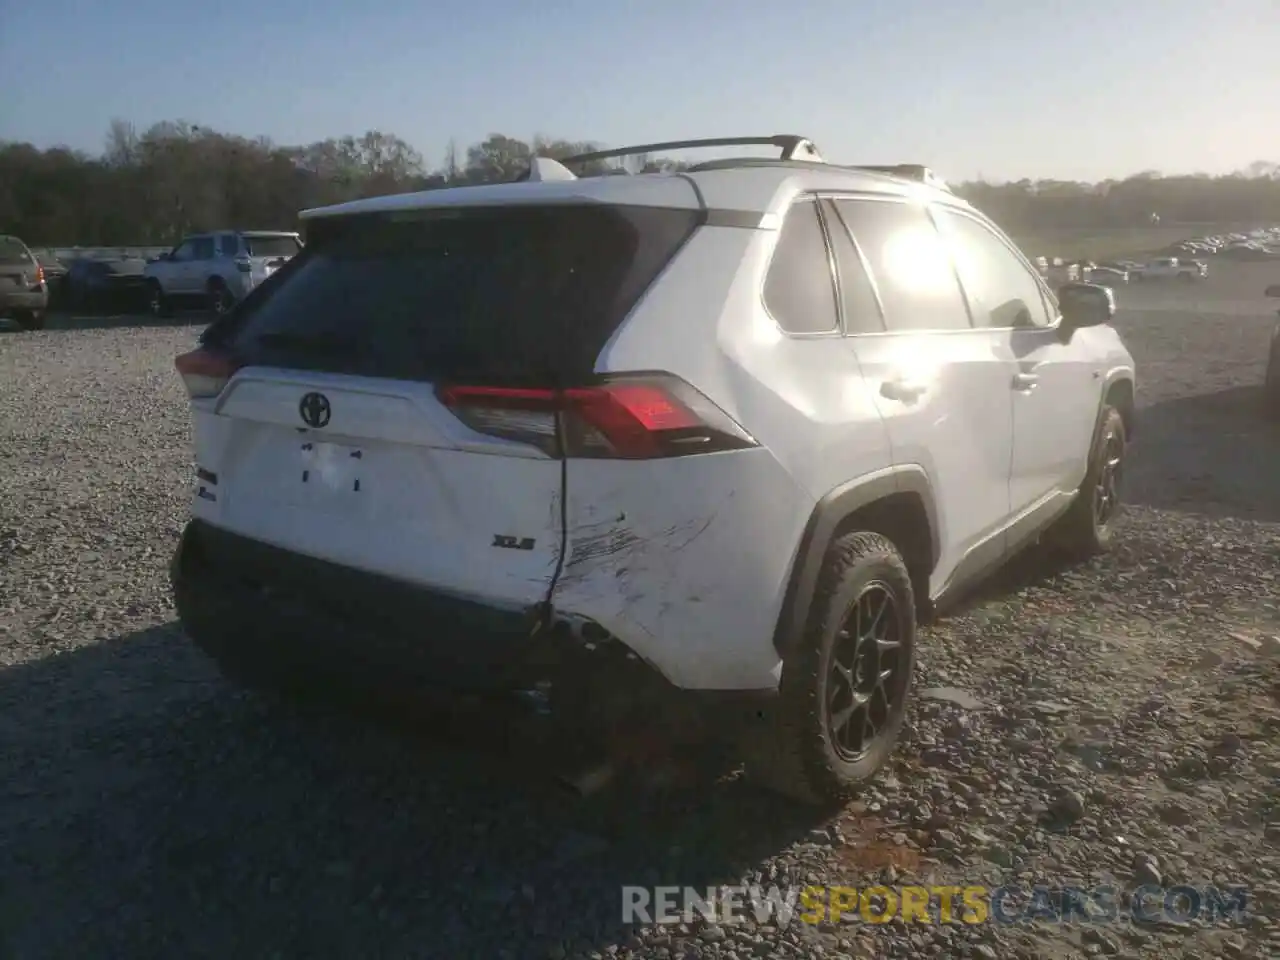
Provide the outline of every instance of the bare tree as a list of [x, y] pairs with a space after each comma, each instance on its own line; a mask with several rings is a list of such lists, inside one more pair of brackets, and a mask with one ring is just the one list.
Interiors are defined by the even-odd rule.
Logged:
[[[600, 148], [596, 142], [537, 136], [530, 142], [496, 132], [463, 151], [450, 139], [441, 169], [430, 171], [420, 152], [396, 135], [377, 130], [295, 146], [276, 145], [266, 138], [239, 137], [180, 120], [159, 123], [141, 132], [130, 122], [118, 118], [109, 124], [100, 156], [90, 156], [65, 149], [40, 150], [27, 143], [0, 143], [0, 222], [35, 245], [138, 245], [172, 241], [186, 231], [227, 226], [280, 227], [293, 224], [297, 210], [372, 195], [514, 179], [536, 154], [563, 159]], [[1153, 170], [1099, 183], [1025, 179], [1011, 183], [972, 182], [957, 185], [956, 190], [1010, 229], [1148, 227], [1154, 210], [1164, 224], [1280, 221], [1280, 163], [1259, 160], [1235, 174], [1167, 176]], [[663, 171], [687, 166], [660, 156], [636, 156], [626, 165], [634, 171]], [[610, 163], [595, 162], [574, 166], [580, 177], [612, 171]]]

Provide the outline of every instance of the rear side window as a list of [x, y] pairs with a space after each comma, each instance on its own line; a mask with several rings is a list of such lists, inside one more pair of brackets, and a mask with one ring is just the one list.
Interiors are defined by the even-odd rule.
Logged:
[[245, 236], [244, 240], [249, 256], [270, 258], [277, 257], [291, 257], [299, 253], [300, 245], [296, 238], [285, 236]]
[[852, 334], [884, 332], [885, 326], [877, 295], [862, 257], [831, 201], [824, 201], [824, 215], [828, 228], [828, 234], [836, 263], [839, 291], [846, 333]]
[[219, 239], [219, 255], [225, 257], [233, 257], [237, 255], [239, 251], [239, 238], [233, 234], [224, 234]]
[[22, 241], [12, 237], [0, 237], [0, 262], [7, 263], [32, 263], [32, 256]]
[[792, 205], [784, 219], [779, 238], [765, 278], [764, 299], [769, 312], [783, 329], [792, 333], [823, 333], [835, 331], [838, 326], [836, 294], [829, 252], [815, 200], [803, 200]]
[[974, 326], [1000, 328], [1049, 326], [1053, 322], [1047, 309], [1038, 275], [1021, 261], [995, 233], [976, 219], [943, 206], [934, 209], [940, 226], [947, 237], [972, 311]]
[[209, 330], [208, 342], [228, 342], [246, 362], [406, 380], [562, 381], [590, 377], [600, 351], [649, 286], [699, 224], [699, 211], [635, 206], [551, 205], [543, 206], [443, 209], [319, 219], [310, 224], [308, 245], [249, 299], [226, 327]]
[[198, 260], [206, 260], [214, 257], [214, 241], [212, 237], [204, 237], [192, 240], [192, 258]]
[[970, 319], [950, 255], [942, 237], [924, 208], [913, 203], [885, 200], [840, 198], [834, 201], [839, 212], [866, 258], [882, 302], [886, 329], [891, 332], [970, 329]]

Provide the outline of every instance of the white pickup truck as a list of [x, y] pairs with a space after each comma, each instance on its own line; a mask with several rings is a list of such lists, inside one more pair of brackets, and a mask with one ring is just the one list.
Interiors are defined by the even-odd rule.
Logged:
[[144, 274], [150, 311], [157, 316], [167, 316], [178, 302], [193, 300], [207, 304], [217, 316], [226, 313], [258, 285], [303, 248], [298, 233], [274, 231], [221, 231], [187, 236], [173, 250], [146, 264]]
[[1199, 261], [1165, 257], [1154, 259], [1129, 272], [1130, 281], [1139, 281], [1173, 279], [1188, 282], [1203, 279], [1207, 276], [1207, 265]]

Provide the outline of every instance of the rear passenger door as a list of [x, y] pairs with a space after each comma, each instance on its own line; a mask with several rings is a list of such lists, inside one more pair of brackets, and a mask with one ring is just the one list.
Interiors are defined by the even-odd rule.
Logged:
[[919, 465], [931, 481], [941, 540], [939, 561], [930, 587], [933, 596], [950, 582], [979, 574], [1003, 559], [1010, 506], [1009, 479], [1013, 425], [1011, 382], [1015, 367], [998, 334], [973, 328], [951, 257], [926, 207], [905, 200], [878, 196], [830, 197], [836, 221], [847, 230], [838, 247], [841, 277], [861, 269], [869, 275], [883, 316], [882, 330], [871, 323], [850, 329], [849, 346], [858, 358], [867, 387], [888, 427], [895, 463]]
[[[764, 306], [783, 335], [775, 346], [769, 384], [787, 404], [804, 414], [798, 419], [787, 418], [786, 437], [769, 436], [767, 443], [782, 454], [785, 462], [804, 465], [798, 478], [814, 497], [822, 497], [838, 486], [883, 467], [882, 451], [888, 438], [872, 400], [850, 396], [848, 384], [860, 382], [861, 372], [855, 355], [849, 351], [843, 335], [845, 322], [866, 323], [866, 317], [849, 318], [848, 303], [855, 290], [852, 275], [843, 290], [837, 286], [830, 237], [836, 224], [814, 195], [800, 196], [788, 209], [764, 281]], [[793, 424], [803, 424], [803, 430], [790, 429]]]
[[1015, 248], [982, 220], [962, 210], [939, 205], [934, 213], [953, 251], [976, 325], [998, 336], [1017, 366], [1011, 383], [1014, 433], [1011, 467], [1011, 505], [1014, 515], [1026, 517], [1016, 536], [1023, 540], [1067, 503], [1083, 479], [1098, 410], [1102, 369], [1090, 357], [1098, 355], [1089, 346], [1091, 330], [1078, 331], [1068, 343], [1061, 342], [1055, 299]]

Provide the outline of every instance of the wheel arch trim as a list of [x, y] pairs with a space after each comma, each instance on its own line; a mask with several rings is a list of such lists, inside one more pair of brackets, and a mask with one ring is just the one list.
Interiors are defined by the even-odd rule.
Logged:
[[941, 544], [935, 498], [931, 482], [923, 467], [916, 464], [902, 464], [868, 474], [835, 487], [817, 501], [805, 526], [793, 557], [774, 635], [774, 647], [784, 658], [803, 633], [827, 551], [840, 525], [853, 514], [895, 494], [909, 493], [917, 496], [922, 504], [929, 529], [931, 546], [930, 569], [936, 567], [940, 556]]

